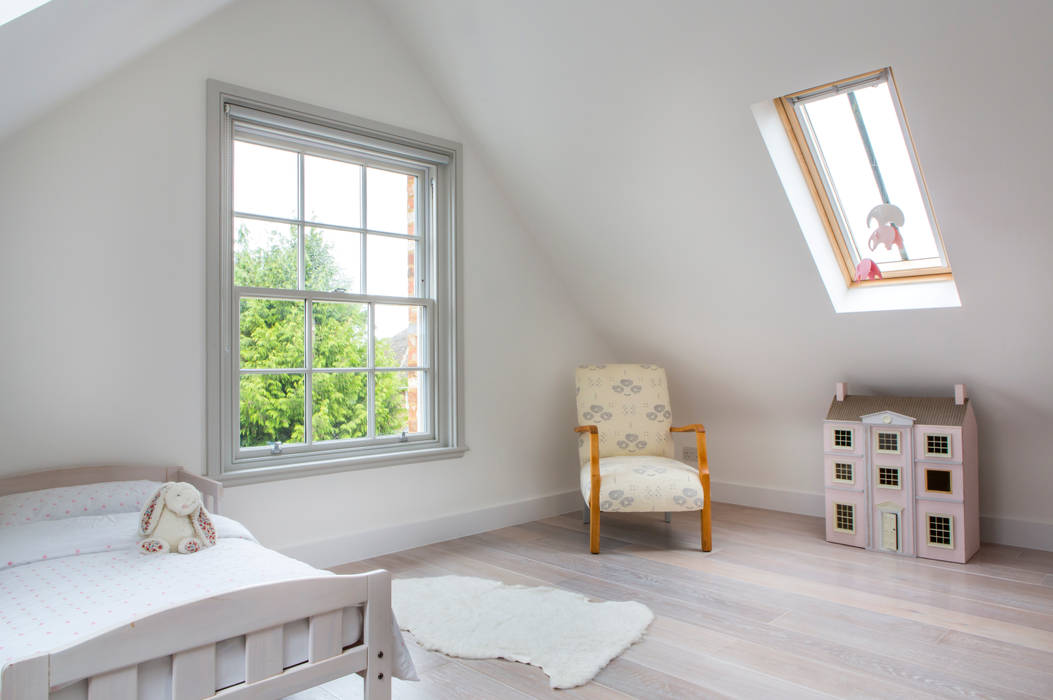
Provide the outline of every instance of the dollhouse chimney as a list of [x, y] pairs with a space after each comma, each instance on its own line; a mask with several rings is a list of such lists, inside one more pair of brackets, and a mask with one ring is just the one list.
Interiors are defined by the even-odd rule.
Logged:
[[836, 398], [837, 401], [844, 401], [846, 392], [846, 384], [843, 382], [838, 382], [835, 384]]
[[963, 405], [967, 396], [965, 384], [955, 384], [955, 401], [956, 405]]

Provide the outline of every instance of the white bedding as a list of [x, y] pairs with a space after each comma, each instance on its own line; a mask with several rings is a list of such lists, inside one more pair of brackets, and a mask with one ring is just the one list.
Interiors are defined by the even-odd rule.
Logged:
[[[219, 540], [215, 546], [190, 555], [143, 555], [136, 550], [138, 513], [121, 513], [38, 522], [0, 530], [0, 666], [40, 654], [52, 652], [149, 614], [184, 603], [252, 585], [331, 574], [260, 546], [241, 524], [221, 516], [213, 516]], [[226, 685], [244, 681], [243, 638], [217, 645], [217, 680]], [[306, 660], [306, 623], [286, 626], [286, 666]], [[398, 677], [414, 681], [417, 675], [396, 624], [393, 672]], [[344, 645], [356, 643], [361, 635], [361, 613], [345, 614]], [[169, 672], [157, 662], [140, 667], [145, 676], [163, 678]], [[71, 687], [70, 697], [81, 695]]]

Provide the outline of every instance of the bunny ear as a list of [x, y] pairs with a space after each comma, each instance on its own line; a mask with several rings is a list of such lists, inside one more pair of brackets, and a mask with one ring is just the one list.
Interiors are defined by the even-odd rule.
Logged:
[[199, 539], [203, 542], [206, 547], [215, 545], [217, 539], [215, 530], [210, 516], [202, 504], [190, 516], [194, 529]]
[[145, 536], [153, 533], [157, 526], [163, 509], [163, 500], [169, 484], [163, 484], [145, 503], [141, 512], [139, 527], [138, 531], [141, 536]]

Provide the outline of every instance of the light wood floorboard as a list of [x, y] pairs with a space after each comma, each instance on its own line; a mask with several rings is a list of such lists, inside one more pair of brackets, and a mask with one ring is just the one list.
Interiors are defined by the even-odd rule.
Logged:
[[[588, 529], [574, 513], [335, 567], [341, 574], [385, 567], [398, 577], [458, 574], [498, 579], [510, 583], [553, 586], [599, 599], [641, 601], [657, 616], [645, 638], [616, 659], [589, 684], [572, 690], [552, 691], [541, 669], [508, 661], [458, 659], [423, 650], [405, 635], [422, 679], [421, 683], [393, 682], [394, 698], [581, 698], [589, 700], [624, 698], [1053, 698], [1053, 553], [988, 544], [966, 565], [900, 557], [825, 543], [822, 519], [718, 503], [713, 504], [714, 550], [705, 554], [698, 551], [698, 515], [677, 513], [667, 525], [660, 514], [603, 514], [601, 555], [587, 553]], [[321, 694], [297, 698], [361, 698], [361, 679], [351, 677], [320, 686]]]

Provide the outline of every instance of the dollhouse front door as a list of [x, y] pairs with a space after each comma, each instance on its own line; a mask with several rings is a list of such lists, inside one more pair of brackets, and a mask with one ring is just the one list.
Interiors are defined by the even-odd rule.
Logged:
[[883, 512], [881, 515], [881, 549], [891, 551], [898, 551], [899, 545], [898, 525], [899, 517], [897, 513], [891, 512]]

